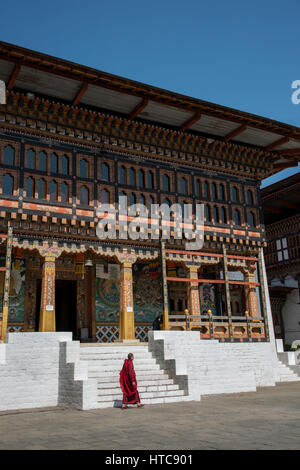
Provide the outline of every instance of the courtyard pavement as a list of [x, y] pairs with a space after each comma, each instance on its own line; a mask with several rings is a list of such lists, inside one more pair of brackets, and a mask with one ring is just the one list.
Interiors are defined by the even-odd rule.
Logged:
[[277, 450], [286, 449], [291, 450], [300, 449], [300, 382], [278, 384], [276, 387], [260, 388], [257, 392], [208, 396], [202, 398], [200, 402], [186, 402], [175, 404], [149, 405], [142, 409], [133, 408], [123, 411], [117, 408], [86, 411], [58, 408], [38, 409], [0, 412], [0, 450], [128, 450], [181, 450], [228, 449]]

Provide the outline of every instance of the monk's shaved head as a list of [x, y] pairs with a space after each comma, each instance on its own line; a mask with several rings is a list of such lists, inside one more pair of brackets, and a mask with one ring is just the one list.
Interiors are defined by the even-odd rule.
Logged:
[[129, 353], [128, 355], [128, 359], [131, 360], [135, 357], [134, 356], [133, 353]]

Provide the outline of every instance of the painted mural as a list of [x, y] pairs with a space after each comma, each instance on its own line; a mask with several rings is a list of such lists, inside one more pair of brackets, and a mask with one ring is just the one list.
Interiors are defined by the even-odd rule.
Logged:
[[[15, 323], [24, 322], [24, 304], [25, 282], [25, 261], [23, 260], [17, 259], [12, 261], [10, 284], [9, 304], [8, 315], [8, 323]], [[4, 290], [4, 286], [5, 272], [0, 272], [0, 291], [1, 295], [0, 300], [0, 311], [2, 311], [3, 295]], [[3, 259], [1, 259], [1, 265], [3, 265]], [[4, 258], [4, 266], [5, 264], [5, 256]]]
[[204, 283], [199, 286], [199, 291], [201, 310], [201, 314], [204, 314], [208, 312], [208, 310], [211, 310], [212, 314], [216, 316], [216, 298], [214, 284]]
[[102, 278], [96, 278], [96, 322], [119, 322], [119, 313], [120, 291], [120, 281]]
[[158, 262], [146, 264], [135, 264], [133, 268], [133, 282], [134, 302], [135, 322], [148, 322], [152, 323], [156, 317], [162, 313], [162, 294], [160, 277], [160, 267]]

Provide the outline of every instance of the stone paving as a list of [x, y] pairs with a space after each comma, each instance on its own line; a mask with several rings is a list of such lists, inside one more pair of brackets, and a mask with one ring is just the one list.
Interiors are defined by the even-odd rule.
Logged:
[[124, 450], [128, 449], [141, 450], [149, 449], [154, 450], [231, 449], [300, 449], [300, 382], [297, 383], [283, 383], [276, 386], [260, 389], [256, 392], [202, 397], [201, 402], [187, 402], [172, 404], [149, 405], [142, 409], [133, 408], [123, 411], [118, 408], [82, 411], [58, 408], [0, 412], [0, 450], [56, 450], [63, 449], [68, 450], [85, 449]]

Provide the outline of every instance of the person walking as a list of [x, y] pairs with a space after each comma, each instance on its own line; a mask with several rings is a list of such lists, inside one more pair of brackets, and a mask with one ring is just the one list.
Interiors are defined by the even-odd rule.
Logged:
[[137, 404], [137, 407], [140, 408], [145, 407], [140, 402], [139, 394], [137, 389], [137, 385], [136, 376], [133, 364], [134, 356], [131, 352], [128, 355], [128, 359], [125, 359], [122, 370], [120, 372], [120, 385], [123, 395], [122, 410], [127, 409], [126, 404]]

